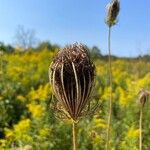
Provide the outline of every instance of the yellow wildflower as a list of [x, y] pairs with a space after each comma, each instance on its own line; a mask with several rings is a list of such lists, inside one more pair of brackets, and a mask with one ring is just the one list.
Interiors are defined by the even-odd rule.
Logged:
[[127, 133], [127, 137], [133, 139], [138, 137], [139, 135], [139, 129], [134, 129], [136, 128], [133, 127], [129, 128], [129, 129]]
[[40, 118], [42, 116], [43, 112], [45, 109], [42, 105], [38, 104], [28, 104], [28, 108], [32, 115], [32, 117], [36, 118]]
[[22, 102], [25, 102], [26, 98], [21, 95], [18, 95], [16, 99]]
[[30, 126], [30, 121], [31, 123], [30, 119], [23, 119], [25, 120], [21, 120], [18, 124], [14, 125], [14, 128], [15, 132], [19, 132], [17, 133], [22, 132], [20, 133], [25, 133], [29, 130]]
[[2, 148], [6, 146], [6, 140], [2, 139], [0, 139], [0, 150], [5, 150]]
[[9, 139], [14, 137], [14, 135], [13, 130], [6, 128], [3, 130], [5, 131], [5, 135], [6, 139]]
[[43, 86], [44, 85], [40, 85], [38, 89], [37, 90], [33, 89], [31, 91], [28, 95], [28, 97], [32, 100], [46, 100], [49, 95], [50, 91], [49, 90], [49, 85], [47, 82], [47, 84]]
[[107, 126], [105, 120], [100, 118], [94, 118], [94, 127], [97, 128], [106, 128]]
[[39, 131], [40, 136], [43, 137], [47, 137], [50, 133], [50, 129], [45, 127], [46, 128], [43, 128], [40, 130]]

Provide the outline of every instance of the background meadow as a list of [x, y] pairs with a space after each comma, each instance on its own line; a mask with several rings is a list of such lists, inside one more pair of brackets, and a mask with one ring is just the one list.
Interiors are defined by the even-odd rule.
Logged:
[[[48, 43], [42, 43], [36, 48], [29, 49], [23, 52], [19, 49], [13, 49], [13, 52], [8, 52], [6, 47], [5, 51], [1, 51], [0, 93], [0, 149], [3, 150], [22, 149], [26, 145], [31, 145], [34, 149], [39, 150], [43, 149], [60, 150], [72, 149], [71, 142], [71, 122], [59, 120], [54, 117], [53, 109], [50, 108], [50, 104], [54, 97], [52, 96], [51, 89], [48, 78], [48, 69], [54, 55], [58, 52], [59, 46]], [[145, 56], [136, 58], [121, 58], [113, 57], [113, 102], [111, 136], [112, 150], [138, 150], [139, 122], [139, 106], [137, 92], [143, 87], [150, 90], [150, 59], [148, 55]], [[93, 99], [97, 100], [100, 104], [100, 108], [96, 111], [94, 116], [92, 117], [85, 118], [79, 123], [78, 136], [79, 149], [84, 150], [99, 150], [104, 149], [105, 138], [106, 134], [106, 125], [108, 110], [109, 91], [108, 86], [108, 72], [107, 57], [102, 55], [95, 47], [90, 50], [92, 58], [96, 66], [96, 85]], [[150, 133], [150, 123], [149, 125], [150, 113], [149, 104], [147, 103], [144, 110], [144, 129], [143, 146], [145, 150], [150, 147], [149, 135]]]

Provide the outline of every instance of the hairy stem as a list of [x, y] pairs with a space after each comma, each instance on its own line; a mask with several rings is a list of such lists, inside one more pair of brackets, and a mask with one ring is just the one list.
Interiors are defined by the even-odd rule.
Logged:
[[73, 140], [73, 150], [77, 150], [77, 122], [76, 124], [73, 120], [72, 124], [72, 128]]
[[141, 106], [140, 110], [140, 114], [139, 127], [140, 132], [139, 135], [139, 150], [142, 150], [142, 125], [143, 111], [143, 106]]
[[110, 91], [109, 108], [108, 120], [107, 125], [107, 132], [106, 135], [107, 133], [106, 146], [106, 150], [109, 150], [110, 148], [110, 143], [109, 145], [110, 137], [110, 127], [111, 121], [112, 107], [112, 67], [111, 52], [111, 27], [109, 27], [108, 36], [108, 45], [109, 57], [108, 55], [109, 59], [109, 83]]

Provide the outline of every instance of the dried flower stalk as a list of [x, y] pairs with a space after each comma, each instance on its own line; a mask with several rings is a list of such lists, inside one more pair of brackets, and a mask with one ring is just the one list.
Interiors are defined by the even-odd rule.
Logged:
[[3, 51], [0, 50], [0, 82], [4, 81], [3, 80]]
[[142, 127], [143, 113], [143, 109], [146, 103], [147, 102], [150, 95], [150, 92], [149, 92], [143, 88], [138, 92], [139, 97], [139, 101], [141, 105], [140, 106], [140, 112], [139, 127], [140, 132], [139, 135], [139, 150], [142, 150]]
[[57, 113], [56, 113], [58, 117], [62, 119], [64, 118], [68, 118], [72, 120], [73, 124], [73, 136], [74, 150], [77, 149], [76, 142], [77, 144], [76, 137], [76, 124], [80, 118], [92, 111], [92, 109], [90, 109], [90, 97], [92, 93], [94, 85], [95, 71], [95, 67], [91, 60], [90, 59], [89, 53], [87, 49], [88, 48], [81, 44], [74, 44], [64, 48], [63, 50], [59, 51], [57, 55], [55, 57], [50, 67], [49, 72], [50, 72], [49, 76], [50, 82], [52, 86], [54, 94], [57, 100], [54, 106]]
[[107, 6], [107, 11], [106, 24], [107, 24], [109, 28], [108, 35], [108, 49], [109, 55], [108, 53], [109, 69], [109, 79], [110, 93], [109, 106], [108, 121], [107, 125], [106, 140], [106, 150], [109, 150], [110, 148], [110, 141], [109, 143], [110, 135], [110, 126], [111, 122], [112, 106], [112, 67], [111, 52], [111, 27], [116, 24], [117, 20], [117, 17], [119, 13], [120, 7], [120, 2], [117, 0], [112, 0]]

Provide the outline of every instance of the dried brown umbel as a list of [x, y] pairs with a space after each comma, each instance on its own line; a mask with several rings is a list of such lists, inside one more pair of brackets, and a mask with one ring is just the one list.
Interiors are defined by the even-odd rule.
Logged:
[[116, 24], [117, 20], [117, 17], [119, 13], [120, 9], [120, 4], [119, 0], [112, 0], [107, 6], [107, 10], [108, 12], [107, 13], [106, 24], [110, 27]]
[[54, 106], [56, 112], [55, 114], [60, 118], [68, 118], [72, 120], [73, 145], [73, 150], [77, 150], [77, 123], [80, 118], [94, 111], [96, 107], [91, 108], [90, 102], [91, 103], [90, 97], [92, 93], [94, 85], [95, 71], [95, 67], [91, 60], [90, 59], [89, 53], [87, 47], [81, 44], [72, 44], [74, 45], [67, 46], [63, 49], [57, 53], [57, 54], [54, 58], [52, 63], [49, 69], [49, 75], [50, 83], [51, 83], [54, 94], [57, 100]]
[[85, 108], [90, 104], [90, 98], [94, 84], [95, 71], [95, 67], [91, 60], [90, 59], [89, 53], [86, 46], [85, 46], [81, 44], [72, 44], [74, 45], [66, 46], [64, 49], [60, 50], [54, 58], [49, 70], [50, 74], [49, 75], [50, 82], [52, 86], [54, 94], [57, 100], [57, 102], [55, 106], [56, 111], [60, 113], [59, 117], [66, 117], [71, 119], [75, 121], [76, 122], [79, 118], [83, 116], [85, 112]]
[[143, 108], [146, 102], [147, 102], [150, 95], [150, 92], [142, 88], [142, 90], [141, 88], [139, 92], [138, 93], [139, 97], [139, 101]]

